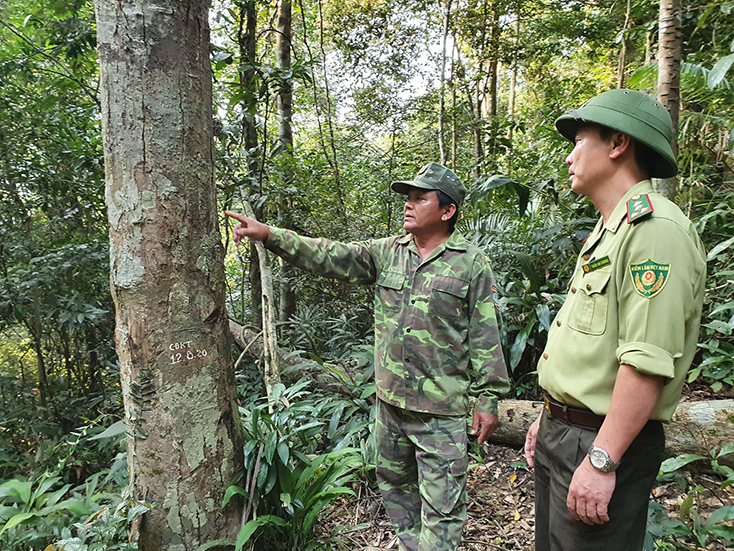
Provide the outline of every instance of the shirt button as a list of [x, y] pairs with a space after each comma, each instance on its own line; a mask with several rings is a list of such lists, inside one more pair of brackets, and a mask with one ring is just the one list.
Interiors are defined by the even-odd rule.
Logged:
[[590, 284], [587, 284], [586, 287], [587, 290], [590, 291], [591, 291], [592, 288]]
[[543, 354], [543, 359], [546, 360], [548, 359], [548, 354], [546, 353]]
[[588, 261], [590, 258], [590, 253], [589, 255], [588, 253], [583, 255], [583, 259], [584, 261]]
[[571, 289], [571, 293], [575, 294], [577, 290], [575, 287], [572, 287]]
[[411, 304], [415, 304], [416, 300], [414, 299], [412, 299], [411, 302]]
[[409, 329], [408, 327], [406, 330], [406, 333], [410, 333], [411, 331], [410, 327]]
[[558, 321], [557, 319], [556, 324], [559, 328], [560, 327], [562, 323], [559, 319]]

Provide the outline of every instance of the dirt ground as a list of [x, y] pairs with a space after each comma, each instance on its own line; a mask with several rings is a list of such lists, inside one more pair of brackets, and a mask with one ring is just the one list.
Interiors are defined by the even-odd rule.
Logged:
[[[475, 461], [470, 470], [467, 490], [469, 498], [467, 519], [460, 551], [500, 550], [505, 551], [532, 551], [534, 547], [534, 476], [525, 467], [524, 457], [521, 450], [493, 444], [482, 461]], [[341, 502], [322, 519], [321, 532], [325, 534], [337, 530], [345, 548], [354, 551], [398, 550], [398, 544], [379, 495], [364, 482], [354, 489], [358, 496]], [[724, 505], [734, 505], [734, 488], [729, 487], [727, 491], [712, 491], [720, 485], [713, 474], [689, 475], [689, 483], [700, 484], [703, 489], [697, 496], [698, 509], [705, 517], [713, 510]], [[686, 496], [674, 482], [654, 488], [654, 499], [664, 507], [671, 516], [676, 517]], [[711, 542], [705, 547], [699, 546], [692, 540], [681, 537], [677, 540], [698, 551], [733, 551], [734, 547], [725, 545], [722, 540]]]

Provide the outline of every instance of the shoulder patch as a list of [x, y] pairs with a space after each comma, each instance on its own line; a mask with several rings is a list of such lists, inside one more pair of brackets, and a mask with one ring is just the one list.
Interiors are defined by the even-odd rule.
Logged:
[[635, 223], [651, 215], [655, 211], [649, 197], [646, 193], [642, 195], [634, 195], [627, 203], [627, 223], [630, 224]]
[[649, 259], [643, 262], [630, 264], [629, 268], [635, 290], [643, 297], [649, 299], [655, 296], [661, 292], [668, 280], [672, 265], [659, 263]]

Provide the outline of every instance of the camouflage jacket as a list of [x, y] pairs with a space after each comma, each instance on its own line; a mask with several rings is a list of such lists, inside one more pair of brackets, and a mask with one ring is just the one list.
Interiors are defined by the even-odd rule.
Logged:
[[476, 398], [475, 411], [497, 414], [497, 396], [510, 390], [501, 347], [493, 295], [494, 281], [489, 262], [481, 250], [469, 244], [457, 231], [422, 262], [411, 234], [348, 244], [322, 239], [306, 238], [287, 230], [272, 228], [266, 247], [291, 263], [309, 272], [354, 283], [375, 284], [375, 371], [378, 397], [389, 404], [412, 411], [444, 415], [465, 415], [470, 410], [470, 398]]

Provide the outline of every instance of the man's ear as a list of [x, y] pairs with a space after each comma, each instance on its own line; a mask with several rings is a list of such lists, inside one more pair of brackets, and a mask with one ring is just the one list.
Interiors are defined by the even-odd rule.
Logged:
[[626, 134], [621, 132], [614, 132], [611, 138], [612, 148], [610, 152], [610, 158], [615, 159], [619, 157], [626, 152], [631, 149], [632, 138]]
[[452, 203], [445, 207], [445, 210], [441, 218], [442, 221], [447, 221], [451, 219], [453, 217], [457, 210], [457, 208], [456, 204]]

